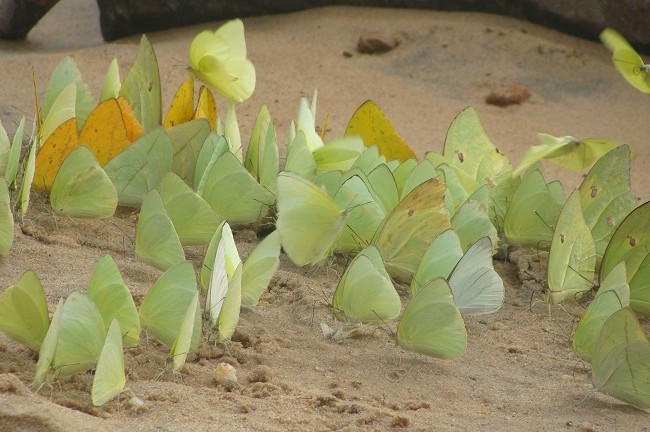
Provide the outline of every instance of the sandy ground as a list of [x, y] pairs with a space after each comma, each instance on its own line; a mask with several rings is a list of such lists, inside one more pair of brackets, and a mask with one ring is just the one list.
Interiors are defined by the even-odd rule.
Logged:
[[[319, 323], [333, 323], [326, 305], [346, 262], [338, 261], [322, 269], [298, 269], [283, 256], [281, 268], [258, 307], [243, 312], [238, 331], [228, 347], [205, 345], [189, 357], [180, 382], [167, 375], [155, 381], [167, 350], [152, 341], [126, 351], [127, 385], [145, 404], [138, 409], [123, 401], [95, 409], [90, 402], [88, 374], [63, 380], [52, 390], [34, 394], [26, 388], [33, 378], [36, 358], [30, 352], [0, 334], [0, 430], [111, 430], [115, 431], [252, 430], [277, 431], [332, 430], [436, 430], [531, 431], [554, 430], [581, 431], [648, 430], [646, 414], [596, 392], [590, 384], [590, 369], [572, 354], [569, 336], [584, 305], [568, 305], [567, 312], [529, 301], [539, 286], [519, 281], [516, 266], [510, 262], [494, 262], [507, 284], [505, 306], [495, 315], [465, 319], [470, 340], [466, 354], [456, 362], [441, 361], [398, 349], [385, 329], [359, 328], [355, 337], [336, 342], [323, 337]], [[632, 187], [642, 203], [650, 199], [649, 183], [643, 168], [648, 166], [646, 99], [617, 76], [605, 47], [516, 20], [488, 15], [336, 7], [291, 14], [244, 19], [249, 55], [258, 70], [255, 95], [237, 110], [243, 137], [246, 142], [259, 107], [268, 104], [284, 153], [288, 123], [297, 111], [298, 99], [319, 89], [318, 124], [329, 112], [330, 137], [340, 135], [353, 111], [369, 97], [379, 104], [401, 134], [420, 156], [430, 150], [441, 151], [448, 125], [463, 107], [474, 106], [494, 143], [516, 165], [539, 132], [580, 137], [606, 137], [627, 142], [637, 151], [632, 170]], [[37, 196], [22, 229], [18, 228], [13, 249], [0, 258], [0, 292], [18, 279], [25, 270], [34, 269], [45, 286], [50, 307], [72, 290], [84, 290], [94, 263], [103, 253], [112, 252], [138, 304], [160, 273], [133, 259], [135, 214], [121, 211], [109, 221], [89, 222], [51, 216], [44, 198]], [[117, 56], [124, 75], [136, 55], [138, 36], [105, 45], [100, 36], [96, 6], [84, 0], [63, 0], [24, 42], [0, 42], [3, 77], [0, 87], [0, 118], [12, 135], [21, 116], [33, 119], [32, 65], [42, 94], [52, 69], [66, 55], [73, 55], [92, 90], [98, 95], [110, 59]], [[215, 23], [148, 34], [158, 54], [165, 107], [186, 73], [188, 47], [193, 35]], [[484, 104], [490, 90], [511, 84], [524, 85], [533, 95], [525, 104], [502, 108]], [[387, 54], [371, 56], [355, 52], [358, 37], [371, 33], [398, 37], [401, 45]], [[240, 385], [231, 393], [213, 384], [213, 367], [225, 359], [236, 366]], [[253, 231], [242, 229], [235, 234], [242, 255], [247, 257], [258, 239]], [[569, 192], [583, 176], [550, 168], [551, 176], [561, 178]], [[187, 248], [186, 255], [199, 267], [205, 248]], [[529, 261], [538, 258], [535, 251], [518, 253]]]

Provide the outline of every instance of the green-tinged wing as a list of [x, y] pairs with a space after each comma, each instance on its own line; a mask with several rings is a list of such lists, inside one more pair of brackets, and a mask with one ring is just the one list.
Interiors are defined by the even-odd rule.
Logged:
[[121, 87], [121, 82], [119, 69], [119, 65], [116, 58], [113, 58], [110, 64], [105, 77], [100, 98], [100, 103], [108, 99], [117, 98], [119, 94]]
[[280, 262], [279, 257], [281, 245], [279, 232], [276, 230], [271, 233], [258, 244], [245, 262], [242, 269], [242, 275], [241, 302], [243, 307], [254, 307], [258, 302], [260, 297], [267, 288], [272, 278], [277, 271]]
[[194, 190], [200, 195], [202, 195], [209, 175], [217, 159], [224, 153], [229, 151], [228, 143], [225, 138], [215, 132], [211, 132], [206, 138], [197, 157], [194, 176]]
[[10, 250], [13, 243], [14, 231], [14, 221], [11, 209], [8, 187], [4, 177], [0, 177], [0, 253], [5, 253]]
[[438, 358], [445, 359], [455, 359], [460, 357], [465, 351], [467, 343], [467, 335], [463, 319], [455, 304], [449, 285], [444, 278], [437, 278], [427, 282], [413, 297], [401, 317], [397, 330], [397, 343], [402, 348]]
[[303, 131], [298, 131], [294, 139], [290, 141], [287, 151], [286, 159], [284, 169], [285, 172], [289, 172], [297, 174], [309, 180], [313, 180], [316, 177], [317, 169], [316, 163], [312, 154], [307, 144], [307, 140]]
[[568, 199], [560, 214], [553, 236], [548, 258], [547, 275], [547, 282], [548, 288], [545, 293], [545, 298], [549, 303], [558, 304], [568, 300], [577, 300], [587, 291], [593, 287], [596, 261], [595, 246], [589, 228], [585, 223], [580, 204], [580, 199], [578, 191], [574, 191]]
[[597, 339], [593, 355], [592, 368], [592, 384], [599, 390], [624, 402], [643, 409], [650, 408], [650, 345], [638, 321], [630, 308], [622, 308], [610, 316], [603, 325]]
[[93, 380], [91, 395], [94, 406], [100, 406], [105, 404], [123, 391], [126, 383], [122, 338], [120, 326], [118, 321], [115, 319], [110, 323], [104, 344], [98, 361]]
[[87, 291], [88, 295], [96, 304], [102, 316], [105, 326], [109, 327], [114, 319], [118, 320], [124, 345], [129, 347], [138, 345], [141, 331], [139, 316], [130, 291], [124, 282], [117, 266], [111, 255], [107, 254], [98, 260], [93, 270]]
[[357, 174], [350, 177], [340, 186], [334, 196], [334, 200], [340, 209], [349, 209], [345, 227], [338, 237], [334, 245], [334, 250], [345, 253], [360, 250], [371, 242], [374, 234], [386, 215], [383, 209], [376, 201], [369, 189], [369, 185], [362, 172], [356, 170]]
[[277, 201], [278, 215], [276, 226], [280, 234], [282, 245], [286, 253], [293, 262], [300, 266], [319, 263], [329, 254], [336, 239], [344, 228], [348, 214], [339, 208], [335, 201], [322, 189], [300, 176], [289, 172], [282, 172], [278, 178], [278, 197]]
[[629, 306], [629, 286], [626, 279], [625, 263], [619, 263], [608, 275], [601, 284], [595, 297], [580, 320], [575, 330], [573, 337], [573, 347], [574, 351], [579, 357], [588, 362], [591, 362], [597, 339], [604, 322], [615, 312], [621, 309]]
[[232, 231], [228, 223], [224, 221], [217, 228], [208, 246], [201, 269], [199, 273], [200, 283], [202, 291], [207, 291], [209, 287], [213, 272], [217, 251], [220, 244], [223, 244], [225, 255], [227, 275], [232, 276], [236, 267], [242, 262], [233, 237]]
[[121, 86], [119, 94], [127, 100], [132, 108], [139, 122], [143, 127], [146, 132], [162, 124], [161, 88], [158, 64], [153, 47], [144, 34], [141, 39], [138, 53], [130, 70], [126, 76]]
[[138, 219], [136, 230], [135, 255], [137, 259], [160, 269], [165, 270], [183, 261], [185, 257], [183, 249], [173, 224], [167, 213], [158, 190], [152, 190], [147, 195], [142, 205]]
[[618, 227], [611, 238], [603, 256], [600, 272], [600, 280], [604, 280], [616, 265], [621, 262], [625, 262], [627, 274], [627, 279], [630, 289], [630, 306], [635, 312], [650, 316], [650, 235], [650, 201], [638, 207], [629, 214]]
[[199, 293], [196, 292], [184, 312], [182, 320], [169, 354], [172, 359], [172, 368], [173, 372], [180, 372], [184, 365], [188, 353], [193, 351], [192, 346], [193, 335], [195, 332], [195, 326], [200, 326], [200, 321], [197, 321], [199, 306], [198, 301]]
[[357, 136], [348, 136], [330, 142], [323, 146], [313, 150], [312, 154], [317, 168], [317, 174], [321, 174], [330, 171], [347, 171], [352, 168], [353, 164], [363, 151], [364, 147], [363, 140]]
[[150, 191], [156, 188], [165, 174], [171, 170], [173, 153], [170, 140], [162, 127], [156, 127], [138, 139], [109, 161], [103, 168], [113, 183], [117, 192], [119, 206], [140, 207], [146, 196]]
[[381, 205], [385, 214], [390, 213], [397, 205], [399, 201], [399, 193], [395, 179], [391, 170], [386, 164], [380, 164], [367, 175], [368, 182], [370, 183], [375, 200], [377, 204]]
[[474, 187], [468, 184], [463, 184], [468, 194], [472, 193], [475, 188], [495, 180], [503, 173], [512, 169], [507, 159], [493, 144], [485, 132], [476, 112], [471, 106], [462, 110], [452, 122], [447, 133], [444, 146], [443, 155], [449, 165], [465, 174], [467, 178], [476, 182]]
[[361, 251], [353, 260], [346, 269], [334, 293], [332, 301], [332, 308], [336, 317], [343, 320], [376, 325], [380, 325], [397, 317], [401, 309], [401, 303], [398, 295], [388, 274], [385, 269], [379, 250], [374, 246], [369, 246]]
[[550, 185], [546, 183], [541, 171], [535, 169], [526, 175], [512, 197], [512, 201], [508, 207], [503, 225], [505, 237], [508, 243], [514, 245], [529, 246], [548, 250], [553, 234], [553, 229], [557, 222], [562, 206], [558, 204]]
[[9, 152], [7, 155], [6, 166], [4, 174], [4, 178], [6, 179], [8, 185], [11, 189], [15, 188], [21, 153], [23, 136], [24, 136], [24, 126], [25, 120], [23, 116], [20, 122], [13, 138]]
[[379, 153], [379, 148], [375, 145], [369, 146], [371, 147], [366, 147], [358, 158], [354, 161], [353, 166], [359, 168], [363, 173], [367, 175], [374, 169], [378, 166], [386, 163], [386, 158]]
[[168, 172], [157, 187], [167, 214], [172, 223], [182, 245], [195, 245], [208, 244], [219, 223], [217, 217], [207, 202], [190, 188], [185, 182], [172, 172]]
[[418, 186], [400, 201], [390, 214], [384, 220], [373, 237], [372, 244], [378, 247], [389, 274], [394, 278], [409, 284], [417, 266], [432, 240], [439, 234], [450, 227], [449, 215], [444, 203], [445, 187], [443, 183], [435, 179], [430, 179]]
[[93, 301], [85, 294], [73, 291], [64, 302], [57, 344], [51, 367], [57, 370], [58, 376], [67, 376], [95, 368], [106, 338], [106, 328], [99, 310]]
[[451, 228], [457, 233], [461, 243], [461, 247], [463, 251], [467, 251], [469, 247], [483, 237], [489, 237], [492, 244], [496, 244], [497, 240], [497, 232], [489, 217], [488, 213], [484, 205], [477, 201], [469, 199], [460, 206], [451, 218]]
[[469, 196], [458, 177], [458, 171], [445, 163], [442, 163], [435, 168], [438, 176], [446, 184], [445, 201], [446, 205], [449, 210], [451, 215], [455, 213], [457, 208], [461, 206], [466, 201]]
[[85, 218], [104, 219], [112, 216], [117, 208], [118, 198], [116, 190], [107, 174], [101, 167], [90, 149], [85, 146], [80, 146], [70, 153], [61, 166], [55, 178], [50, 194], [50, 200], [53, 211], [57, 214], [73, 217]]
[[207, 119], [202, 118], [189, 121], [166, 129], [172, 145], [173, 154], [172, 171], [180, 177], [187, 183], [191, 185], [194, 183], [197, 159], [205, 141], [210, 133], [210, 126]]
[[435, 168], [429, 160], [425, 159], [416, 165], [405, 180], [400, 193], [400, 198], [403, 198], [418, 186], [428, 180], [437, 178], [437, 174]]
[[612, 235], [622, 221], [636, 206], [636, 199], [631, 190], [630, 179], [630, 149], [625, 145], [612, 150], [596, 162], [583, 181], [579, 189], [581, 204], [585, 220], [591, 231], [596, 246], [597, 264], [599, 266], [603, 255]]
[[612, 60], [615, 67], [628, 83], [638, 90], [644, 93], [650, 93], [650, 66], [646, 65], [638, 53], [632, 49], [624, 47], [620, 47], [615, 50], [612, 57]]
[[402, 191], [406, 182], [410, 175], [417, 165], [417, 161], [414, 159], [409, 159], [403, 162], [402, 162], [392, 170], [393, 175], [396, 185], [398, 192], [398, 196], [402, 197]]
[[457, 264], [448, 280], [458, 308], [463, 315], [479, 315], [493, 313], [499, 310], [503, 304], [505, 292], [503, 281], [493, 268], [492, 257], [492, 242], [490, 237], [483, 237], [478, 240], [470, 247]]
[[454, 268], [463, 256], [463, 252], [461, 248], [461, 244], [458, 236], [454, 230], [448, 229], [439, 234], [429, 245], [418, 265], [411, 284], [411, 293], [414, 294], [425, 284], [429, 281], [438, 277], [448, 278]]
[[227, 221], [232, 224], [246, 224], [254, 222], [266, 216], [275, 199], [274, 195], [257, 182], [244, 167], [233, 153], [228, 151], [219, 156], [208, 175], [202, 195], [205, 200], [212, 208], [219, 219]]
[[259, 183], [273, 194], [277, 192], [277, 177], [279, 170], [279, 155], [275, 130], [270, 114], [266, 105], [263, 105], [259, 113], [250, 138], [244, 162], [244, 165], [249, 172]]
[[229, 279], [229, 284], [228, 289], [223, 299], [223, 304], [216, 322], [215, 327], [217, 334], [216, 342], [218, 343], [230, 340], [236, 328], [239, 318], [241, 305], [242, 271], [242, 265], [240, 262]]
[[56, 378], [56, 371], [53, 370], [52, 365], [59, 337], [64, 300], [60, 299], [58, 303], [46, 334], [41, 345], [37, 362], [34, 380], [32, 384], [32, 388], [37, 391], [40, 389], [43, 384], [53, 382]]
[[41, 124], [38, 132], [39, 142], [44, 144], [49, 136], [62, 124], [68, 120], [75, 117], [76, 87], [75, 83], [69, 83], [55, 96], [52, 104], [50, 110], [46, 111], [41, 110]]
[[[168, 347], [172, 347], [185, 316], [188, 307], [197, 292], [196, 277], [192, 263], [188, 261], [183, 261], [163, 273], [150, 289], [141, 304], [139, 314], [142, 327], [157, 339]], [[191, 350], [196, 348], [200, 342], [201, 328], [201, 318], [199, 313], [196, 318], [197, 323], [193, 331]]]
[[627, 41], [620, 33], [615, 30], [611, 28], [606, 28], [600, 33], [599, 37], [602, 43], [613, 53], [617, 48], [624, 47], [630, 49], [632, 49], [631, 45]]
[[39, 350], [48, 330], [50, 323], [45, 294], [40, 281], [33, 271], [27, 270], [16, 285], [9, 286], [0, 296], [0, 330], [12, 339], [26, 346], [35, 351]]
[[16, 212], [22, 221], [27, 212], [29, 205], [31, 188], [35, 172], [35, 162], [38, 144], [38, 140], [36, 139], [30, 141], [29, 151], [25, 162], [18, 199]]

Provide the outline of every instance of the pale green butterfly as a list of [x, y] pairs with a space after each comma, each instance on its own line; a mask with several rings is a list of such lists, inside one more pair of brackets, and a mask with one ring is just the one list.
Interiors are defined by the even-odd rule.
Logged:
[[4, 253], [10, 250], [13, 243], [14, 231], [14, 223], [13, 214], [12, 214], [8, 187], [4, 177], [0, 177], [0, 253]]
[[0, 295], [0, 330], [12, 339], [26, 346], [35, 351], [39, 350], [48, 330], [50, 323], [45, 294], [40, 281], [33, 271], [27, 270], [16, 284], [9, 287]]
[[563, 194], [562, 185], [556, 181], [547, 184], [540, 169], [532, 169], [524, 177], [521, 183], [514, 193], [507, 210], [503, 224], [504, 233], [507, 243], [514, 245], [537, 247], [545, 250], [549, 248], [553, 233], [553, 228], [557, 222], [563, 203]]
[[444, 203], [444, 195], [445, 187], [443, 183], [435, 179], [430, 179], [419, 185], [403, 198], [384, 220], [377, 230], [372, 240], [372, 244], [378, 247], [389, 274], [394, 278], [406, 283], [410, 283], [417, 266], [431, 241], [440, 233], [450, 227], [449, 215]]
[[407, 180], [410, 176], [412, 172], [418, 164], [415, 159], [407, 159], [406, 161], [399, 163], [399, 165], [392, 170], [393, 177], [398, 191], [398, 197], [402, 197], [402, 191]]
[[224, 126], [223, 134], [226, 139], [230, 150], [237, 158], [239, 162], [243, 164], [243, 153], [242, 144], [238, 121], [237, 121], [235, 109], [235, 104], [233, 101], [229, 101]]
[[[0, 177], [7, 178], [6, 172], [9, 161], [9, 155], [11, 154], [11, 150], [12, 146], [5, 128], [4, 127], [0, 119]], [[20, 153], [18, 150], [14, 150], [14, 153], [18, 153], [18, 156], [12, 156], [20, 158]], [[24, 120], [22, 120], [23, 124], [24, 129]], [[14, 164], [17, 166], [17, 163]], [[22, 145], [22, 138], [21, 143]]]
[[399, 201], [399, 193], [395, 179], [391, 170], [386, 164], [380, 164], [367, 174], [367, 179], [371, 186], [377, 204], [381, 205], [386, 214], [390, 213], [397, 205]]
[[598, 336], [593, 353], [592, 362], [592, 382], [595, 388], [613, 397], [642, 409], [650, 408], [650, 345], [642, 329], [633, 312], [630, 308], [622, 308], [611, 315], [604, 323]]
[[34, 178], [36, 161], [36, 156], [38, 145], [38, 139], [32, 139], [29, 146], [29, 150], [25, 164], [22, 176], [20, 190], [16, 207], [17, 207], [17, 213], [21, 220], [23, 219], [27, 212], [29, 206], [31, 186]]
[[226, 220], [232, 224], [246, 224], [254, 222], [265, 216], [275, 201], [275, 196], [256, 181], [244, 167], [234, 154], [228, 151], [217, 158], [208, 175], [202, 195], [205, 200], [212, 208], [219, 219]]
[[416, 187], [430, 179], [437, 179], [437, 174], [433, 165], [430, 161], [425, 159], [426, 160], [421, 161], [413, 168], [404, 182], [400, 192], [400, 199], [404, 198], [409, 193]]
[[315, 179], [317, 171], [316, 163], [312, 154], [307, 144], [305, 133], [302, 131], [298, 131], [293, 139], [289, 141], [284, 169], [285, 172], [291, 172], [299, 175], [310, 181]]
[[469, 195], [461, 183], [458, 177], [457, 171], [444, 162], [435, 167], [437, 176], [446, 184], [445, 199], [445, 204], [452, 216], [460, 206], [465, 203]]
[[242, 306], [249, 307], [255, 306], [258, 302], [260, 297], [267, 288], [272, 278], [276, 273], [280, 263], [279, 257], [281, 246], [279, 231], [275, 230], [266, 236], [256, 247], [246, 260], [242, 268], [241, 299]]
[[232, 272], [228, 271], [226, 248], [227, 237], [223, 236], [220, 241], [216, 251], [215, 259], [212, 268], [212, 274], [207, 291], [206, 300], [206, 314], [212, 326], [217, 332], [216, 343], [223, 342], [230, 339], [233, 334], [239, 319], [241, 303], [242, 287], [242, 266], [241, 261]]
[[156, 188], [165, 174], [171, 170], [173, 154], [170, 140], [163, 127], [156, 127], [142, 136], [113, 158], [103, 167], [116, 189], [118, 196], [119, 206], [140, 207], [148, 192]]
[[547, 271], [547, 287], [544, 291], [545, 300], [552, 304], [558, 304], [570, 299], [577, 300], [593, 287], [596, 261], [595, 245], [589, 228], [585, 223], [580, 204], [580, 193], [576, 190], [568, 198], [559, 216], [553, 235], [548, 258]]
[[75, 83], [71, 82], [64, 87], [54, 99], [49, 110], [41, 110], [41, 122], [39, 125], [38, 137], [40, 143], [45, 143], [50, 135], [63, 123], [70, 119], [75, 118], [76, 88]]
[[203, 195], [205, 185], [213, 166], [218, 158], [224, 153], [229, 151], [228, 143], [224, 137], [215, 132], [211, 132], [206, 138], [197, 157], [194, 176], [194, 189], [199, 195]]
[[145, 35], [141, 37], [139, 50], [130, 70], [126, 76], [120, 88], [119, 95], [124, 97], [128, 101], [134, 112], [136, 117], [146, 132], [162, 124], [162, 114], [161, 89], [159, 72], [157, 59], [153, 47]]
[[384, 210], [376, 201], [368, 181], [364, 174], [358, 168], [349, 172], [350, 176], [342, 183], [334, 195], [334, 200], [339, 208], [349, 209], [345, 227], [336, 240], [334, 246], [335, 251], [346, 253], [358, 250], [371, 242], [375, 232], [386, 216]]
[[136, 259], [147, 263], [161, 270], [165, 270], [183, 261], [185, 257], [183, 249], [173, 224], [167, 213], [161, 197], [157, 190], [152, 190], [147, 195], [142, 205], [138, 219], [136, 230], [135, 253]]
[[358, 158], [354, 161], [353, 166], [359, 168], [363, 173], [367, 175], [374, 169], [378, 166], [386, 163], [386, 158], [379, 153], [379, 149], [376, 144], [371, 146], [366, 147]]
[[[173, 346], [186, 314], [188, 307], [197, 292], [195, 271], [190, 261], [182, 261], [165, 272], [152, 286], [140, 305], [139, 313], [141, 326], [162, 343], [169, 347]], [[197, 312], [191, 340], [191, 351], [195, 350], [200, 343], [201, 331], [201, 319], [200, 312]], [[194, 309], [199, 309], [198, 303]]]
[[312, 153], [317, 169], [317, 175], [329, 171], [347, 171], [352, 168], [353, 164], [361, 154], [364, 148], [363, 140], [357, 136], [347, 136], [329, 142], [325, 145], [314, 149]]
[[102, 350], [99, 357], [95, 371], [91, 393], [93, 405], [98, 406], [102, 406], [122, 392], [126, 383], [122, 338], [120, 326], [117, 319], [113, 319], [110, 324], [106, 336]]
[[606, 154], [597, 161], [584, 179], [579, 189], [581, 204], [585, 220], [591, 231], [596, 246], [597, 264], [599, 266], [608, 243], [614, 232], [626, 215], [630, 213], [637, 205], [637, 201], [631, 190], [630, 179], [630, 152], [627, 144], [616, 148]]
[[456, 305], [448, 283], [444, 278], [435, 278], [424, 284], [413, 297], [403, 313], [397, 328], [396, 339], [399, 346], [405, 349], [442, 359], [455, 359], [460, 357], [465, 351], [467, 343], [467, 335], [463, 319]]
[[197, 159], [203, 146], [205, 141], [210, 133], [210, 126], [208, 120], [203, 118], [188, 121], [165, 129], [171, 141], [173, 153], [172, 171], [189, 184], [193, 184], [196, 170]]
[[600, 33], [600, 38], [604, 45], [613, 53], [612, 60], [615, 67], [626, 80], [630, 84], [638, 90], [645, 93], [650, 93], [650, 66], [645, 64], [643, 60], [640, 56], [621, 34], [615, 30], [610, 28], [606, 28]]
[[61, 322], [64, 300], [60, 299], [53, 315], [45, 336], [41, 344], [34, 379], [32, 383], [32, 388], [37, 391], [45, 384], [53, 382], [57, 377], [58, 369], [52, 367], [52, 364], [57, 346], [58, 339], [61, 327]]
[[216, 215], [208, 203], [199, 195], [192, 190], [185, 182], [172, 172], [168, 172], [162, 179], [158, 187], [161, 198], [167, 214], [172, 223], [182, 245], [195, 245], [208, 244], [219, 222]]
[[272, 121], [267, 106], [263, 105], [259, 113], [251, 135], [245, 157], [244, 166], [255, 179], [266, 189], [271, 193], [275, 195], [277, 191], [277, 178], [279, 170], [279, 152], [276, 137], [275, 128]]
[[104, 81], [100, 98], [100, 103], [108, 99], [117, 98], [119, 94], [121, 87], [121, 82], [119, 69], [119, 65], [116, 58], [114, 58], [109, 65]]
[[493, 181], [512, 168], [506, 157], [493, 144], [485, 132], [476, 112], [471, 106], [461, 111], [452, 122], [447, 132], [444, 146], [443, 155], [449, 165], [459, 172], [459, 177], [468, 195], [483, 184]]
[[620, 224], [612, 236], [603, 256], [600, 272], [600, 280], [604, 279], [619, 262], [626, 262], [627, 279], [630, 289], [630, 307], [636, 312], [647, 316], [650, 315], [650, 237], [648, 233], [650, 229], [650, 201], [634, 209]]
[[138, 345], [140, 337], [141, 327], [137, 309], [134, 303], [131, 293], [124, 282], [117, 266], [111, 255], [107, 254], [98, 260], [93, 270], [88, 286], [87, 294], [96, 304], [102, 316], [107, 329], [115, 318], [118, 322], [121, 330], [124, 345], [129, 347]]
[[[483, 237], [489, 237], [493, 244], [497, 242], [497, 232], [489, 217], [488, 211], [484, 205], [478, 201], [474, 200], [469, 197], [456, 211], [451, 218], [450, 223], [453, 230], [457, 233], [460, 240], [463, 251], [465, 251], [473, 244]], [[483, 185], [474, 192], [484, 189], [487, 189], [487, 185]]]
[[118, 201], [117, 193], [110, 179], [101, 167], [90, 149], [85, 146], [79, 146], [69, 154], [59, 169], [50, 192], [50, 200], [53, 211], [57, 214], [73, 217], [102, 219], [110, 217], [114, 214]]
[[225, 265], [226, 271], [229, 277], [233, 275], [235, 270], [242, 262], [233, 237], [232, 231], [229, 224], [223, 221], [216, 229], [207, 249], [202, 267], [199, 273], [199, 280], [202, 290], [207, 292], [213, 272], [216, 254], [219, 244], [223, 243], [225, 250]]
[[44, 382], [50, 382], [58, 377], [68, 376], [91, 369], [95, 368], [106, 338], [106, 329], [101, 315], [95, 303], [85, 294], [73, 290], [61, 307], [60, 317], [54, 316], [40, 350], [34, 385], [37, 389]]
[[438, 277], [442, 277], [448, 279], [452, 271], [463, 256], [460, 240], [456, 232], [451, 229], [447, 229], [435, 237], [429, 245], [418, 264], [410, 286], [411, 292], [413, 295], [427, 282]]
[[198, 298], [200, 293], [196, 292], [186, 309], [177, 334], [170, 348], [169, 356], [172, 360], [172, 371], [177, 374], [182, 370], [188, 353], [196, 349], [192, 347], [193, 343], [193, 337], [198, 332], [200, 338], [200, 329], [201, 325]]
[[256, 77], [254, 65], [246, 58], [246, 47], [243, 22], [238, 18], [225, 23], [214, 32], [204, 31], [198, 34], [191, 43], [189, 54], [192, 71], [197, 78], [218, 92], [227, 99], [237, 102], [242, 102], [251, 96], [255, 88]]
[[5, 150], [6, 154], [5, 169], [3, 175], [7, 182], [9, 188], [14, 190], [16, 183], [19, 167], [22, 144], [24, 133], [24, 126], [25, 120], [23, 116], [20, 122], [13, 138], [12, 143], [8, 151]]
[[626, 279], [625, 263], [621, 262], [610, 272], [600, 286], [596, 295], [577, 325], [573, 337], [573, 347], [574, 351], [579, 357], [588, 362], [591, 362], [597, 339], [604, 322], [615, 312], [622, 308], [629, 307], [629, 286]]
[[296, 133], [301, 131], [304, 133], [308, 150], [313, 153], [315, 150], [324, 146], [323, 140], [316, 131], [315, 126], [315, 116], [316, 118], [315, 107], [317, 97], [316, 91], [312, 100], [312, 105], [313, 111], [310, 107], [307, 99], [303, 97], [300, 99], [298, 115], [296, 126]]
[[[70, 57], [65, 57], [56, 67], [50, 77], [41, 109], [41, 117], [44, 123], [49, 122], [48, 118], [55, 118], [59, 116], [62, 108], [69, 109], [65, 104], [56, 103], [57, 98], [69, 85], [74, 84], [75, 94], [74, 101], [70, 111], [73, 115], [65, 114], [60, 117], [55, 122], [51, 123], [52, 131], [62, 123], [69, 118], [76, 117], [78, 130], [81, 130], [90, 112], [95, 108], [96, 104], [88, 85], [84, 81], [74, 59]], [[40, 135], [41, 142], [44, 143], [49, 133], [46, 136]]]
[[348, 211], [339, 208], [335, 201], [322, 189], [300, 176], [289, 172], [279, 173], [278, 182], [278, 196], [277, 200], [278, 216], [276, 223], [284, 249], [289, 258], [297, 265], [315, 264], [320, 262], [329, 254], [336, 239], [345, 227]]
[[343, 320], [368, 324], [379, 325], [395, 318], [400, 314], [401, 304], [399, 297], [385, 268], [379, 250], [374, 246], [369, 246], [356, 255], [343, 274], [333, 296], [331, 307], [336, 317]]
[[500, 309], [503, 303], [505, 292], [503, 280], [493, 268], [492, 257], [493, 251], [491, 237], [483, 237], [476, 241], [466, 252], [458, 262], [449, 276], [448, 280], [458, 308], [463, 315], [478, 315], [494, 313]]
[[556, 137], [543, 133], [536, 134], [541, 145], [531, 146], [519, 166], [514, 170], [514, 174], [518, 175], [524, 172], [541, 159], [545, 159], [559, 166], [576, 171], [581, 171], [585, 169], [591, 168], [598, 159], [608, 152], [621, 145], [621, 143], [609, 140], [597, 138], [585, 138], [579, 140], [570, 136]]

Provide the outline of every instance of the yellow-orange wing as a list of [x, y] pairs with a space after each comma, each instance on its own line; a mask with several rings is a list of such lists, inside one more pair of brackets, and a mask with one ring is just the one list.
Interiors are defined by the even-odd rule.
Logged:
[[191, 76], [181, 84], [172, 101], [166, 115], [163, 125], [166, 128], [186, 122], [193, 118], [194, 112], [194, 83]]
[[210, 130], [216, 131], [217, 119], [217, 111], [216, 102], [213, 93], [206, 86], [202, 86], [199, 91], [199, 96], [196, 108], [193, 117], [194, 119], [205, 118], [207, 119], [210, 125]]
[[35, 173], [32, 185], [35, 190], [49, 191], [51, 188], [59, 168], [65, 159], [79, 144], [76, 118], [73, 117], [62, 124], [51, 133], [39, 150], [36, 157], [36, 164]]
[[108, 161], [127, 147], [144, 133], [142, 127], [137, 120], [133, 111], [124, 98], [109, 99], [99, 104], [89, 115], [79, 135], [79, 144], [88, 146], [94, 154], [101, 166], [105, 165]]
[[387, 161], [396, 160], [402, 162], [408, 159], [417, 159], [415, 154], [402, 137], [400, 137], [384, 114], [376, 104], [372, 101], [368, 100], [357, 109], [350, 120], [345, 131], [345, 135], [357, 135], [361, 136], [366, 147], [377, 146], [379, 153], [385, 157]]

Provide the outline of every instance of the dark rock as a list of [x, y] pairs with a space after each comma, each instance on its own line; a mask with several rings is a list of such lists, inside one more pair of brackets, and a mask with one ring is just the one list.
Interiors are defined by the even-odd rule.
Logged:
[[357, 52], [364, 54], [379, 54], [388, 52], [398, 46], [400, 42], [398, 38], [394, 36], [386, 36], [379, 34], [369, 34], [360, 36], [357, 46]]
[[511, 84], [492, 90], [485, 100], [486, 103], [489, 104], [503, 107], [511, 105], [520, 104], [524, 102], [530, 98], [530, 93], [526, 87], [515, 84]]
[[37, 23], [59, 0], [0, 0], [0, 39], [24, 39], [30, 31]]

